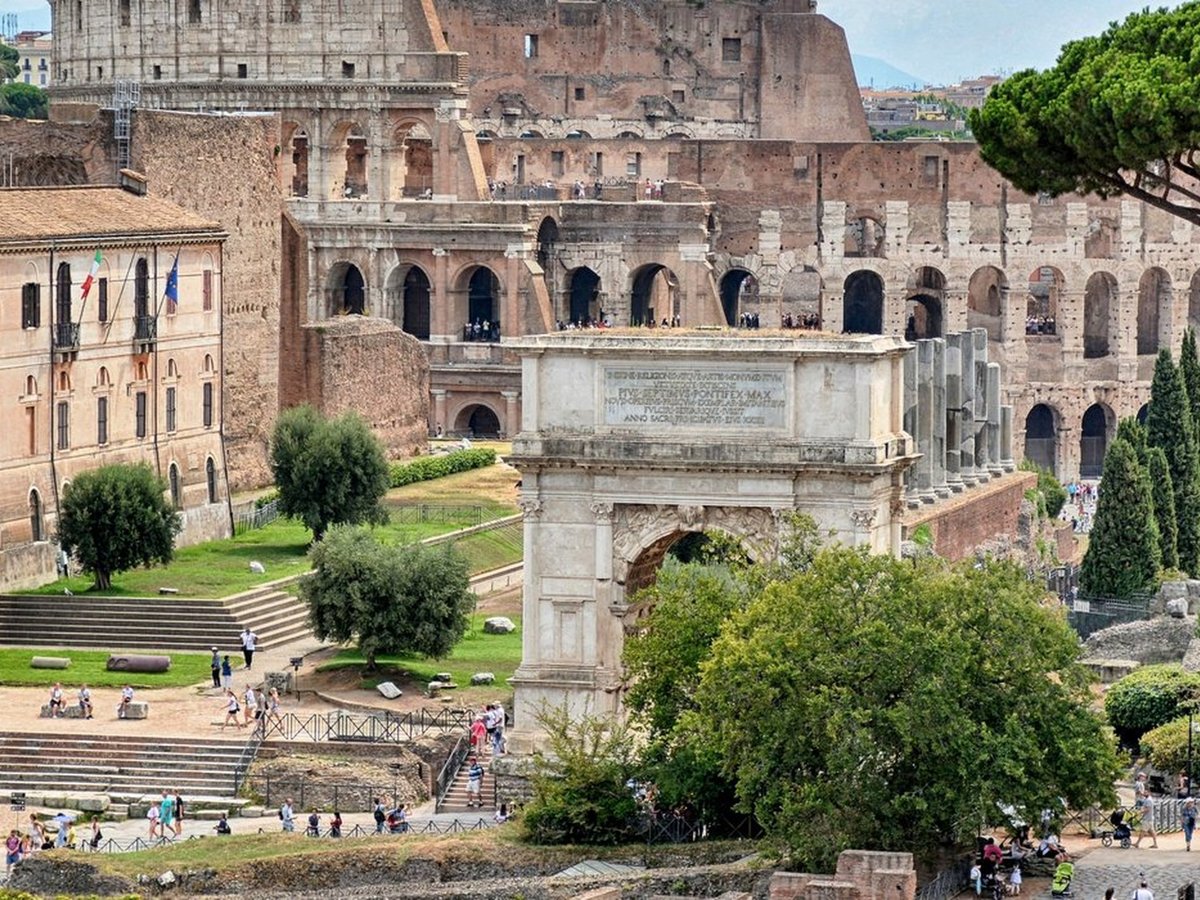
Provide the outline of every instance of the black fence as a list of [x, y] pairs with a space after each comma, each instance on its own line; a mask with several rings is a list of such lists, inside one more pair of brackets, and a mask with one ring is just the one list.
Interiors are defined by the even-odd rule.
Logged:
[[1068, 613], [1068, 622], [1077, 633], [1081, 639], [1086, 640], [1091, 634], [1114, 625], [1143, 620], [1150, 617], [1153, 598], [1147, 594], [1139, 594], [1126, 599], [1100, 598], [1079, 595], [1069, 600]]
[[390, 521], [397, 524], [413, 524], [426, 523], [451, 524], [463, 527], [478, 526], [507, 514], [502, 511], [478, 505], [446, 505], [413, 504], [409, 505], [389, 505], [387, 509]]
[[446, 709], [431, 711], [421, 709], [403, 714], [355, 714], [339, 711], [323, 714], [300, 715], [295, 713], [287, 713], [265, 724], [265, 740], [278, 739], [291, 741], [381, 743], [406, 743], [432, 732], [442, 733], [467, 730], [474, 716], [474, 711], [466, 709]]
[[266, 808], [280, 807], [289, 798], [296, 810], [308, 810], [315, 806], [325, 810], [347, 812], [365, 812], [373, 810], [375, 798], [392, 800], [400, 795], [401, 782], [396, 781], [386, 785], [363, 783], [330, 783], [299, 776], [265, 774], [257, 777], [248, 783], [249, 788]]
[[918, 889], [915, 900], [947, 900], [958, 895], [967, 886], [971, 863], [970, 858], [965, 858], [941, 871], [929, 881]]
[[672, 844], [691, 843], [705, 840], [756, 839], [762, 836], [762, 830], [753, 816], [731, 813], [715, 817], [667, 812], [656, 812], [644, 815], [639, 819], [637, 831], [642, 840], [649, 844]]

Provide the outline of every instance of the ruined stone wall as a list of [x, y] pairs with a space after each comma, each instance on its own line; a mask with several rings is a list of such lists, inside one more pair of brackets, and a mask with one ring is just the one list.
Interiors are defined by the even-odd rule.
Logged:
[[223, 252], [224, 426], [231, 486], [235, 491], [268, 483], [267, 444], [279, 406], [280, 226], [282, 203], [275, 176], [275, 152], [280, 128], [276, 115], [212, 116], [139, 110], [133, 116], [132, 166], [148, 177], [150, 192], [220, 223], [230, 233]]
[[420, 455], [427, 449], [429, 413], [429, 367], [426, 355], [419, 342], [386, 320], [354, 316], [343, 316], [305, 327], [306, 351], [304, 364], [309, 376], [307, 401], [329, 417], [350, 411], [360, 414], [383, 443], [389, 455], [399, 457]]
[[940, 501], [931, 508], [913, 510], [905, 515], [902, 528], [903, 540], [910, 540], [914, 532], [923, 525], [928, 525], [932, 533], [932, 548], [938, 555], [950, 560], [958, 560], [970, 557], [977, 547], [997, 538], [1017, 535], [1018, 517], [1025, 491], [1036, 485], [1036, 474], [1029, 472], [1019, 471], [1004, 476], [998, 480], [975, 487], [965, 494]]

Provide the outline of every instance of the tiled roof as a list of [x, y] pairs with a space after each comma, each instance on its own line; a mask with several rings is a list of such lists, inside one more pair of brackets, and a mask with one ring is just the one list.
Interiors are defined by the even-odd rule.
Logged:
[[159, 198], [138, 195], [118, 187], [70, 187], [0, 189], [0, 245], [56, 239], [113, 238], [135, 235], [158, 235], [221, 232], [220, 225]]

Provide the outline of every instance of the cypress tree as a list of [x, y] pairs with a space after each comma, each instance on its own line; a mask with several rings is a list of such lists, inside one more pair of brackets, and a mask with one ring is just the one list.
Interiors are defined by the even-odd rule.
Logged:
[[1178, 568], [1179, 562], [1177, 552], [1177, 524], [1173, 492], [1169, 468], [1165, 454], [1161, 448], [1156, 447], [1148, 450], [1147, 457], [1147, 470], [1150, 481], [1155, 520], [1158, 527], [1162, 566], [1169, 569]]
[[1140, 465], [1147, 468], [1147, 452], [1149, 448], [1146, 428], [1134, 417], [1126, 417], [1118, 422], [1116, 437], [1128, 441], [1134, 450]]
[[1156, 362], [1151, 391], [1151, 399], [1146, 424], [1149, 446], [1163, 449], [1166, 456], [1174, 493], [1177, 527], [1177, 548], [1180, 568], [1190, 573], [1200, 571], [1200, 471], [1190, 406], [1182, 372], [1172, 361], [1169, 351], [1161, 350]]
[[1197, 354], [1197, 348], [1195, 330], [1189, 327], [1185, 333], [1181, 350], [1180, 365], [1189, 401], [1189, 407], [1192, 414], [1193, 426], [1198, 432], [1194, 437], [1200, 445], [1200, 359]]
[[1080, 588], [1088, 596], [1124, 598], [1151, 586], [1159, 570], [1160, 556], [1157, 529], [1153, 515], [1149, 477], [1137, 462], [1136, 454], [1127, 441], [1118, 438], [1113, 441], [1105, 456], [1103, 480], [1087, 551], [1081, 567]]

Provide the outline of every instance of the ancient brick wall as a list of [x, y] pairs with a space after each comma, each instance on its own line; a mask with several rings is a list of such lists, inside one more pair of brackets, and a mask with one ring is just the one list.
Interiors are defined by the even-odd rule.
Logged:
[[305, 367], [310, 374], [307, 401], [330, 417], [352, 410], [360, 414], [383, 443], [389, 455], [395, 457], [415, 456], [425, 452], [428, 444], [429, 410], [429, 365], [424, 349], [418, 341], [386, 320], [357, 316], [343, 316], [303, 327], [306, 344]]
[[275, 115], [209, 116], [140, 109], [133, 116], [132, 166], [147, 176], [151, 192], [220, 223], [230, 233], [223, 252], [224, 342], [224, 423], [231, 487], [236, 491], [270, 482], [267, 454], [268, 441], [279, 406], [279, 338], [282, 199], [276, 182], [275, 155], [279, 138], [279, 122]]
[[961, 494], [939, 502], [927, 509], [918, 509], [904, 515], [903, 534], [904, 540], [911, 539], [913, 532], [922, 525], [928, 525], [932, 531], [933, 549], [938, 555], [953, 561], [971, 557], [976, 547], [1005, 536], [1014, 542], [1018, 536], [1018, 520], [1025, 492], [1036, 484], [1036, 474], [1022, 471], [1013, 473], [993, 482], [978, 485]]
[[769, 900], [913, 900], [916, 894], [917, 882], [911, 854], [873, 851], [847, 850], [839, 855], [835, 875], [777, 872], [771, 878], [769, 885]]

